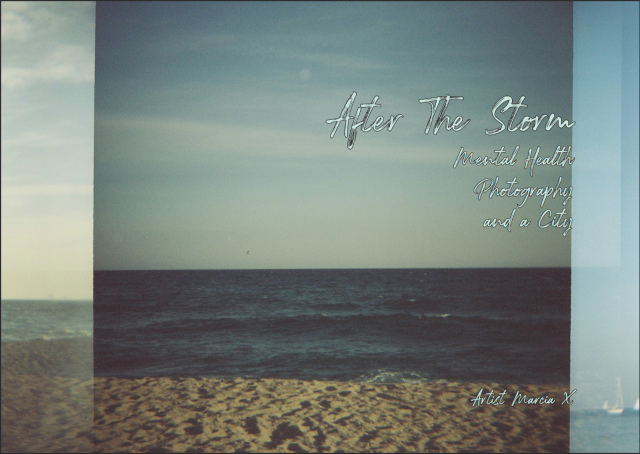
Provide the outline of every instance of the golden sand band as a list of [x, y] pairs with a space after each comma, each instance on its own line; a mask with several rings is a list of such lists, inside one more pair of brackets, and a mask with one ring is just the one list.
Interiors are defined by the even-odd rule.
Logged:
[[[559, 385], [502, 385], [495, 383], [473, 383], [433, 382], [417, 384], [387, 384], [269, 379], [231, 379], [163, 377], [137, 379], [67, 376], [64, 364], [53, 362], [55, 343], [16, 343], [8, 348], [3, 342], [2, 373], [2, 452], [237, 452], [569, 452], [569, 406], [560, 404], [566, 388]], [[523, 402], [512, 406], [512, 399], [517, 393], [533, 397], [554, 397], [555, 403], [529, 405]], [[69, 343], [60, 347], [77, 349], [79, 344]], [[505, 405], [498, 404], [496, 398], [501, 392]], [[39, 351], [47, 353], [49, 360], [40, 357]], [[58, 359], [64, 360], [66, 354], [58, 352]], [[484, 402], [472, 401], [480, 395]]]
[[101, 452], [129, 451], [134, 452], [183, 452], [194, 449], [203, 452], [472, 452], [569, 452], [569, 405], [486, 405], [473, 407], [470, 401], [481, 388], [504, 389], [507, 394], [562, 395], [562, 387], [532, 385], [526, 386], [463, 383], [384, 384], [266, 379], [151, 378], [131, 379], [95, 378], [95, 448]]

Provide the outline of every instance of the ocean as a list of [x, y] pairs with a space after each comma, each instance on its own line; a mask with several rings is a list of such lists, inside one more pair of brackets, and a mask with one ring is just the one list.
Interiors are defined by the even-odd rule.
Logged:
[[593, 410], [571, 410], [570, 435], [571, 446], [570, 453], [586, 453], [590, 452], [607, 453], [638, 453], [640, 444], [639, 412], [630, 408], [625, 408], [622, 414], [616, 415], [611, 415], [601, 409]]
[[155, 376], [203, 376], [219, 378], [248, 377], [414, 383], [437, 380], [543, 384], [548, 383], [569, 383], [571, 271], [567, 268], [505, 269], [411, 269], [96, 271], [94, 275], [94, 370], [96, 376], [134, 377]]
[[[37, 339], [52, 340], [94, 337], [94, 371], [96, 376], [136, 377], [151, 376], [207, 376], [219, 378], [250, 377], [421, 383], [427, 381], [522, 383], [569, 383], [570, 270], [564, 269], [406, 269], [384, 270], [256, 270], [212, 271], [96, 271], [94, 276], [95, 302], [59, 301], [2, 301], [2, 342], [13, 342]], [[622, 415], [612, 416], [601, 410], [571, 410], [571, 452], [638, 452], [638, 412], [627, 408]]]
[[45, 340], [69, 339], [78, 338], [90, 338], [93, 334], [93, 306], [92, 301], [27, 300], [2, 300], [1, 323], [1, 342], [23, 341], [40, 339]]

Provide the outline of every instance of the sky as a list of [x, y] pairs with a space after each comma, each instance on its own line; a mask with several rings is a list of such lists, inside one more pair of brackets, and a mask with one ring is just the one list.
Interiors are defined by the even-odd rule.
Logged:
[[6, 2], [2, 1], [2, 119], [2, 299], [92, 299], [93, 187], [93, 115], [95, 3]]
[[640, 345], [639, 326], [639, 207], [638, 58], [638, 2], [579, 2], [574, 8], [574, 119], [576, 123], [573, 140], [576, 150], [580, 150], [581, 165], [575, 167], [573, 180], [576, 193], [573, 211], [577, 220], [581, 220], [572, 239], [572, 318], [571, 381], [573, 389], [577, 389], [576, 408], [600, 408], [605, 400], [614, 403], [618, 377], [621, 382], [626, 407], [632, 406], [638, 397]]
[[[499, 178], [499, 189], [515, 178], [515, 188], [538, 187], [571, 187], [571, 167], [536, 167], [532, 177], [523, 165], [529, 148], [541, 147], [540, 156], [552, 156], [557, 146], [571, 146], [571, 128], [485, 134], [500, 125], [492, 116], [492, 108], [502, 97], [526, 98], [513, 126], [526, 116], [554, 114], [572, 122], [572, 10], [569, 4], [419, 4], [195, 3], [101, 3], [97, 5], [95, 123], [95, 269], [200, 269], [478, 267], [570, 266], [571, 231], [557, 227], [538, 228], [537, 222], [546, 209], [570, 218], [571, 200], [549, 199], [541, 208], [541, 197], [532, 197], [516, 212], [511, 229], [483, 227], [485, 219], [507, 219], [521, 199], [477, 196], [473, 190], [481, 180]], [[332, 139], [330, 119], [337, 119], [354, 91], [356, 108], [378, 98], [367, 127], [378, 116], [398, 118], [392, 130], [358, 132], [353, 147], [348, 149], [342, 122]], [[419, 100], [447, 95], [464, 97], [450, 102], [446, 114], [471, 121], [458, 132], [441, 127], [437, 134], [424, 134], [432, 108]], [[520, 146], [514, 166], [452, 166], [462, 146], [476, 156], [494, 156], [503, 146], [509, 158], [516, 146]], [[506, 124], [513, 109], [496, 115]], [[517, 224], [526, 217], [532, 224], [525, 229]]]

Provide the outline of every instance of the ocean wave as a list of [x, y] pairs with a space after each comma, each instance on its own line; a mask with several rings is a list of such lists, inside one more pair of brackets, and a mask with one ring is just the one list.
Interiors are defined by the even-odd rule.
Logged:
[[24, 332], [2, 333], [2, 342], [20, 342], [34, 340], [40, 340], [51, 341], [67, 339], [93, 338], [93, 331], [82, 329], [79, 330], [69, 329], [59, 331], [35, 332]]
[[[395, 313], [340, 315], [333, 315], [325, 313], [319, 313], [314, 315], [283, 316], [265, 317], [212, 317], [206, 318], [186, 317], [176, 320], [162, 320], [155, 322], [148, 317], [137, 320], [130, 320], [125, 329], [129, 330], [133, 327], [146, 334], [165, 334], [188, 330], [192, 332], [239, 331], [254, 331], [275, 330], [290, 333], [330, 329], [356, 330], [360, 327], [367, 328], [377, 327], [402, 330], [408, 328], [422, 329], [426, 326], [433, 328], [446, 325], [456, 321], [465, 321], [449, 313], [433, 313], [417, 314]], [[107, 327], [103, 324], [103, 329]]]
[[80, 338], [89, 338], [93, 337], [93, 332], [89, 330], [81, 329], [65, 329], [61, 331], [51, 332], [40, 335], [39, 339], [46, 340], [71, 339]]
[[434, 381], [416, 372], [396, 371], [379, 370], [375, 372], [366, 374], [359, 377], [353, 381], [360, 382], [382, 384], [399, 384], [403, 383], [410, 384], [418, 384]]

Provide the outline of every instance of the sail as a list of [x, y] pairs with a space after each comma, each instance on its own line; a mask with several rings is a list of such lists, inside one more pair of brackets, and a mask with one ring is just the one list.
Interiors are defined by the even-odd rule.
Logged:
[[603, 408], [605, 410], [610, 414], [620, 414], [623, 412], [624, 406], [622, 395], [622, 391], [620, 378], [618, 376], [618, 391], [616, 397], [616, 402], [614, 406], [609, 406], [608, 401], [605, 401]]

